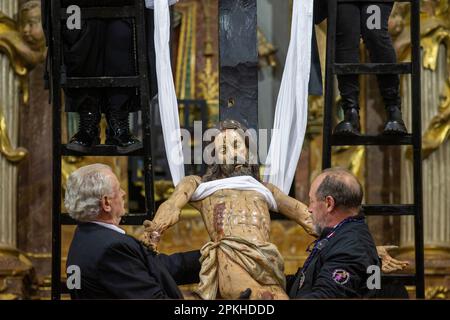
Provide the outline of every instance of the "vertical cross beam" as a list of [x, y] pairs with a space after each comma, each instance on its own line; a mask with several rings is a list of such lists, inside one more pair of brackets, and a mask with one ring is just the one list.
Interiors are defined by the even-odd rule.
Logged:
[[258, 62], [257, 39], [257, 7], [256, 0], [219, 0], [219, 55], [220, 59], [219, 63], [220, 73], [219, 105], [220, 121], [230, 119], [237, 120], [244, 124], [249, 128], [258, 129]]

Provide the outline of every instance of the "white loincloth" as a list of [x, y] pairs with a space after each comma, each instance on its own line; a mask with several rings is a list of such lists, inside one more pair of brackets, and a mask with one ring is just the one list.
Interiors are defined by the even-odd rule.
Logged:
[[[258, 245], [252, 243], [241, 238], [229, 236], [224, 238], [217, 242], [210, 241], [202, 247], [200, 260], [201, 264], [200, 279], [200, 283], [195, 291], [202, 299], [209, 300], [216, 298], [219, 284], [217, 251], [220, 250], [227, 256], [227, 258], [240, 266], [256, 281], [262, 285], [275, 285], [280, 286], [284, 291], [286, 288], [286, 279], [284, 273], [284, 261], [276, 246], [271, 243], [266, 243]], [[242, 287], [242, 292], [246, 289]]]

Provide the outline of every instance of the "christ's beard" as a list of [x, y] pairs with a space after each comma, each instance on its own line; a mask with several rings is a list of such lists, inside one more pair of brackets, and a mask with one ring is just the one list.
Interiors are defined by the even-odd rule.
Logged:
[[232, 164], [221, 164], [220, 166], [219, 164], [220, 172], [225, 176], [231, 176], [235, 170], [236, 165]]
[[247, 164], [215, 164], [209, 167], [207, 171], [203, 177], [202, 176], [202, 181], [205, 182], [220, 179], [233, 177], [240, 176], [253, 176], [254, 174], [252, 170], [252, 166]]
[[224, 177], [228, 177], [241, 176], [252, 175], [252, 172], [251, 167], [246, 164], [220, 164], [219, 167], [221, 172]]

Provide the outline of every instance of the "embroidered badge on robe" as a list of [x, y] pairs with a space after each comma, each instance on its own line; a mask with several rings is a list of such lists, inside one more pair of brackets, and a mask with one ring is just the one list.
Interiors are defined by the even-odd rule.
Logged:
[[335, 269], [332, 275], [332, 279], [338, 284], [344, 285], [345, 284], [349, 281], [350, 277], [350, 274], [346, 271], [343, 269]]

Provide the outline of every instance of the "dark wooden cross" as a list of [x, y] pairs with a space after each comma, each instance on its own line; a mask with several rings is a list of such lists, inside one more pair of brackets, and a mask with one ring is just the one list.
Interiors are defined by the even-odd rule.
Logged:
[[257, 7], [256, 0], [219, 0], [219, 53], [220, 91], [219, 98], [220, 120], [232, 119], [237, 120], [244, 124], [249, 128], [258, 129], [258, 63], [257, 38]]

